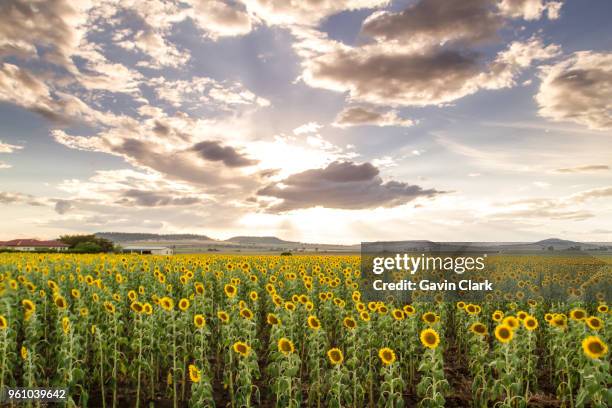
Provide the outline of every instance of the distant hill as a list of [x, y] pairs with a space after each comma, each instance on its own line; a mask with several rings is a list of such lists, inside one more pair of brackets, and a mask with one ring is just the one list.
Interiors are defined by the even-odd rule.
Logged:
[[550, 238], [548, 239], [542, 240], [534, 243], [534, 245], [551, 246], [551, 245], [556, 246], [554, 245], [565, 246], [572, 246], [583, 245], [582, 243], [573, 241], [560, 239], [556, 238]]
[[272, 236], [265, 236], [261, 237], [255, 236], [238, 236], [230, 238], [225, 241], [228, 242], [243, 244], [248, 244], [271, 245], [278, 245], [297, 244], [297, 242], [288, 241]]
[[188, 240], [209, 241], [214, 239], [204, 235], [190, 234], [163, 234], [141, 233], [106, 232], [94, 233], [98, 237], [108, 239], [114, 242], [126, 242], [139, 241], [154, 240], [165, 241]]

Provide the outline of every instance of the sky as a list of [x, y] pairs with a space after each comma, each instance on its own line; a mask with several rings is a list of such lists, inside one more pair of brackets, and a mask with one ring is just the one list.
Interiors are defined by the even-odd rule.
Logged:
[[2, 0], [0, 10], [0, 239], [33, 238], [49, 239], [64, 234], [110, 231], [202, 234], [222, 240], [237, 235], [271, 235], [302, 242], [355, 244], [363, 241], [421, 239], [444, 241], [530, 241], [553, 237], [596, 242], [612, 241], [612, 6], [610, 1], [480, 0], [129, 0], [71, 1]]

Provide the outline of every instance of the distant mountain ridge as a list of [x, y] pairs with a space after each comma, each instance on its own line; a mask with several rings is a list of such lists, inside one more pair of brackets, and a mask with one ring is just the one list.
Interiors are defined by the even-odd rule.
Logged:
[[205, 235], [191, 234], [164, 234], [142, 233], [105, 232], [99, 232], [94, 234], [95, 236], [108, 239], [114, 242], [144, 241], [149, 240], [203, 240], [208, 241], [215, 240]]
[[287, 241], [274, 236], [235, 236], [224, 241], [231, 242], [243, 244], [266, 244], [270, 245], [279, 244], [296, 244], [299, 242], [291, 241]]

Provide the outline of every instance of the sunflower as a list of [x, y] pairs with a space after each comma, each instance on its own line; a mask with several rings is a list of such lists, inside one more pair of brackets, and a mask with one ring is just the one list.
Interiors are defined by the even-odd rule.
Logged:
[[600, 330], [603, 326], [603, 321], [599, 318], [595, 316], [591, 316], [586, 319], [585, 320], [588, 327], [594, 330]]
[[23, 360], [26, 360], [28, 356], [28, 351], [26, 347], [24, 346], [22, 346], [20, 350], [20, 354]]
[[195, 383], [196, 383], [200, 382], [201, 378], [201, 372], [195, 365], [191, 364], [188, 366], [190, 380]]
[[345, 328], [352, 330], [352, 329], [356, 328], [357, 324], [355, 320], [351, 317], [345, 317], [343, 320], [343, 324]]
[[597, 336], [589, 336], [582, 341], [582, 345], [583, 351], [585, 355], [592, 359], [597, 359], [607, 354], [608, 350], [608, 346]]
[[277, 344], [278, 348], [279, 351], [285, 355], [289, 355], [295, 351], [294, 345], [289, 339], [283, 337], [283, 338], [279, 339]]
[[396, 360], [396, 356], [395, 352], [390, 348], [387, 347], [379, 349], [378, 354], [378, 355], [381, 360], [383, 364], [387, 366], [393, 364]]
[[576, 308], [572, 310], [571, 310], [569, 314], [569, 317], [573, 320], [584, 320], [587, 316], [587, 314], [585, 310], [581, 308]]
[[190, 302], [187, 298], [183, 298], [179, 301], [178, 305], [179, 309], [183, 311], [186, 311], [189, 307], [190, 306]]
[[561, 329], [564, 330], [567, 328], [567, 318], [562, 314], [554, 314], [550, 323], [553, 326]]
[[366, 321], [364, 322], [369, 322], [370, 320], [370, 314], [366, 311], [362, 311], [364, 312], [360, 312], [360, 316], [361, 320]]
[[54, 300], [55, 305], [60, 309], [64, 309], [67, 307], [67, 303], [64, 297], [60, 295], [57, 295]]
[[227, 297], [229, 298], [233, 298], [237, 293], [237, 287], [232, 284], [226, 284], [224, 287], [224, 291]]
[[6, 330], [8, 328], [8, 324], [7, 320], [4, 316], [0, 315], [0, 330]]
[[131, 309], [136, 313], [141, 313], [143, 310], [143, 304], [138, 301], [134, 301], [130, 306]]
[[538, 328], [539, 325], [537, 319], [534, 317], [529, 315], [523, 319], [523, 324], [525, 328], [529, 331], [532, 331]]
[[79, 313], [81, 317], [85, 317], [88, 316], [89, 312], [87, 308], [86, 307], [82, 307], [79, 309]]
[[469, 330], [474, 333], [482, 336], [487, 334], [487, 327], [483, 324], [479, 322], [475, 322], [477, 323], [473, 323], [470, 327]]
[[521, 311], [517, 312], [517, 318], [521, 321], [523, 321], [528, 315], [528, 313], [524, 311]]
[[438, 334], [435, 330], [429, 328], [424, 330], [420, 334], [420, 340], [423, 345], [428, 348], [433, 349], [437, 348], [440, 342], [440, 338]]
[[294, 303], [290, 301], [286, 301], [284, 306], [286, 310], [291, 312], [295, 310], [296, 307]]
[[332, 348], [326, 352], [329, 360], [332, 365], [339, 365], [343, 363], [344, 357], [342, 351], [338, 348]]
[[464, 309], [466, 305], [465, 302], [461, 301], [460, 301], [456, 303], [456, 307], [459, 309]]
[[502, 324], [506, 325], [513, 329], [513, 330], [518, 328], [520, 325], [519, 321], [516, 317], [512, 316], [507, 316], [502, 320]]
[[367, 305], [368, 309], [373, 312], [377, 310], [378, 306], [376, 302], [370, 301]]
[[66, 335], [70, 332], [71, 326], [71, 325], [70, 321], [68, 317], [63, 317], [62, 320], [62, 328], [65, 335], [66, 333]]
[[465, 306], [465, 310], [468, 314], [473, 315], [478, 314], [478, 309], [477, 305], [472, 304], [468, 304]]
[[597, 306], [597, 311], [601, 313], [607, 313], [609, 311], [609, 307], [605, 304], [601, 304]]
[[235, 352], [243, 356], [247, 356], [250, 352], [251, 351], [251, 347], [244, 342], [238, 341], [234, 343], [232, 347], [234, 351]]
[[415, 314], [416, 312], [415, 308], [411, 305], [406, 305], [403, 307], [403, 311], [407, 314], [405, 315], [411, 316]]
[[104, 307], [107, 312], [113, 314], [114, 314], [116, 309], [115, 308], [114, 304], [108, 301], [105, 301], [104, 303]]
[[149, 304], [148, 302], [143, 305], [143, 309], [146, 315], [151, 315], [153, 311], [153, 309], [150, 303]]
[[36, 310], [36, 306], [35, 305], [32, 301], [28, 299], [24, 299], [21, 303], [26, 313], [32, 313]]
[[496, 310], [492, 315], [492, 319], [496, 322], [501, 322], [504, 317], [504, 313], [502, 311]]
[[240, 315], [244, 318], [250, 320], [252, 319], [254, 315], [252, 311], [248, 308], [245, 307], [245, 308], [240, 311]]
[[205, 317], [201, 314], [196, 314], [193, 319], [194, 325], [198, 328], [202, 328], [205, 326], [206, 322]]
[[130, 290], [127, 295], [129, 300], [131, 301], [135, 301], [137, 298], [137, 294], [134, 290]]
[[250, 299], [253, 301], [257, 301], [258, 299], [258, 293], [255, 291], [251, 291], [249, 294]]
[[319, 320], [316, 316], [312, 315], [310, 315], [307, 319], [307, 324], [310, 329], [315, 330], [315, 331], [320, 329], [321, 325], [320, 321]]
[[305, 304], [305, 307], [307, 311], [312, 311], [314, 309], [314, 305], [311, 301], [307, 301]]
[[404, 319], [405, 317], [404, 311], [400, 309], [395, 309], [392, 311], [392, 315], [393, 317], [396, 321], [400, 321]]
[[548, 322], [550, 323], [551, 322], [553, 318], [553, 314], [549, 313], [547, 313], [544, 315], [544, 319]]
[[513, 337], [514, 333], [513, 334], [513, 329], [511, 326], [502, 323], [495, 328], [495, 336], [499, 341], [503, 343], [507, 343], [511, 341]]
[[435, 313], [431, 312], [425, 312], [427, 313], [423, 314], [422, 319], [424, 322], [430, 325], [434, 324], [435, 323], [439, 320], [439, 318]]
[[173, 310], [174, 306], [174, 302], [172, 298], [168, 297], [163, 297], [159, 299], [159, 303], [161, 307], [165, 310], [169, 311]]
[[217, 312], [217, 316], [221, 321], [223, 323], [228, 323], [230, 319], [230, 317], [228, 313], [224, 311], [219, 311]]
[[268, 313], [266, 320], [269, 325], [277, 325], [281, 324], [281, 320], [274, 314], [272, 313]]

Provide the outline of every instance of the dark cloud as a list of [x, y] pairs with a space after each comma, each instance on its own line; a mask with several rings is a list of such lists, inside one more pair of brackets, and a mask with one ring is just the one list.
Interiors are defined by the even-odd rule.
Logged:
[[35, 56], [40, 52], [50, 61], [65, 65], [71, 65], [70, 57], [71, 51], [78, 43], [78, 34], [69, 21], [78, 18], [78, 12], [75, 8], [77, 2], [72, 2], [65, 0], [41, 1], [17, 0], [1, 0], [0, 5], [0, 36], [3, 40], [0, 44], [0, 56], [5, 53]]
[[122, 204], [133, 204], [139, 206], [148, 207], [171, 206], [179, 206], [196, 204], [202, 201], [201, 198], [189, 196], [174, 196], [168, 193], [162, 193], [158, 192], [134, 189], [123, 192], [123, 198], [118, 201]]
[[582, 166], [579, 166], [567, 168], [560, 168], [553, 171], [559, 173], [580, 173], [585, 172], [602, 171], [606, 171], [611, 169], [608, 165], [586, 165]]
[[612, 129], [612, 52], [606, 52], [598, 53], [590, 51], [576, 52], [566, 59], [555, 64], [542, 68], [540, 76], [542, 80], [538, 93], [535, 98], [539, 106], [539, 115], [557, 121], [567, 121], [577, 123], [593, 129], [605, 130]]
[[62, 215], [66, 213], [72, 209], [73, 205], [71, 201], [65, 200], [57, 200], [54, 208], [57, 213]]
[[387, 126], [411, 126], [415, 123], [408, 119], [403, 119], [399, 117], [396, 111], [381, 112], [363, 107], [348, 107], [339, 113], [335, 121], [334, 126], [341, 127], [357, 126], [364, 125]]
[[384, 11], [375, 13], [364, 21], [362, 29], [363, 34], [385, 41], [395, 40], [402, 41], [424, 42], [429, 44], [442, 43], [449, 41], [461, 41], [474, 43], [492, 40], [497, 37], [497, 31], [502, 23], [501, 17], [497, 15], [493, 0], [463, 0], [459, 1], [437, 0], [423, 0], [400, 12], [392, 12]]
[[194, 145], [193, 150], [197, 152], [202, 158], [211, 161], [222, 162], [229, 167], [242, 167], [254, 165], [258, 163], [258, 161], [250, 159], [238, 152], [232, 146], [222, 146], [220, 142], [216, 141], [204, 141]]
[[444, 192], [433, 189], [424, 189], [418, 186], [396, 181], [383, 182], [379, 175], [379, 170], [370, 163], [356, 164], [352, 162], [333, 162], [325, 168], [308, 170], [291, 176], [277, 183], [271, 184], [258, 191], [259, 196], [273, 197], [283, 201], [267, 209], [274, 212], [280, 212], [303, 208], [320, 207], [347, 209], [359, 209], [381, 207], [391, 207], [403, 204], [420, 197], [433, 197]]
[[46, 205], [37, 199], [37, 198], [29, 194], [16, 193], [6, 192], [0, 192], [0, 204], [26, 204], [32, 206], [40, 207]]

